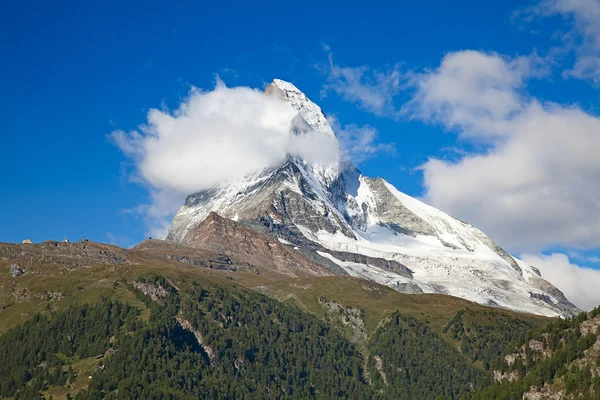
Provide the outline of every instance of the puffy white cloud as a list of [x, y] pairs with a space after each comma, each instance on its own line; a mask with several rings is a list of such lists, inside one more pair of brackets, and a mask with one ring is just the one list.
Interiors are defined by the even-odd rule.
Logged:
[[416, 95], [402, 112], [429, 123], [437, 123], [457, 132], [463, 140], [484, 144], [486, 152], [467, 153], [452, 161], [433, 158], [421, 166], [424, 176], [425, 200], [438, 207], [470, 222], [513, 251], [537, 251], [553, 245], [582, 248], [599, 248], [600, 242], [600, 119], [576, 107], [542, 102], [527, 95], [524, 85], [526, 78], [541, 74], [535, 58], [509, 58], [473, 51], [462, 51], [446, 55], [438, 68], [415, 77]]
[[428, 121], [440, 122], [450, 129], [460, 129], [463, 134], [499, 136], [510, 134], [510, 127], [505, 122], [523, 108], [527, 100], [521, 94], [525, 80], [533, 75], [539, 75], [544, 71], [537, 56], [519, 57], [511, 60], [494, 53], [488, 54], [476, 51], [466, 50], [445, 55], [438, 70], [412, 75], [412, 83], [417, 89], [413, 99], [403, 106], [402, 113]]
[[561, 36], [568, 50], [574, 49], [576, 57], [574, 65], [563, 72], [563, 76], [591, 80], [596, 84], [600, 84], [600, 23], [600, 0], [543, 0], [534, 6], [526, 9], [517, 11], [517, 16], [523, 16], [530, 20], [536, 17], [545, 17], [559, 15], [571, 22], [571, 30]]
[[327, 68], [328, 77], [327, 78], [328, 83], [324, 85], [321, 96], [325, 96], [328, 92], [333, 91], [345, 100], [358, 104], [361, 108], [378, 115], [387, 115], [395, 112], [394, 101], [394, 96], [401, 90], [403, 82], [405, 78], [397, 66], [392, 67], [385, 71], [375, 70], [365, 66], [357, 67], [341, 67], [334, 64], [331, 52], [329, 55], [329, 64]]
[[536, 267], [539, 269], [543, 277], [551, 282], [562, 291], [568, 299], [580, 308], [586, 310], [590, 310], [600, 305], [600, 270], [582, 267], [575, 264], [571, 263], [567, 255], [560, 253], [553, 253], [549, 255], [537, 254], [525, 254], [521, 255], [521, 259], [527, 263]]
[[113, 132], [109, 137], [135, 165], [135, 179], [147, 185], [150, 191], [151, 203], [139, 208], [147, 218], [151, 235], [163, 237], [170, 223], [170, 217], [188, 194], [212, 187], [224, 181], [239, 179], [253, 172], [282, 163], [288, 154], [300, 157], [311, 163], [325, 164], [338, 162], [339, 152], [337, 140], [321, 132], [311, 131], [299, 136], [290, 132], [290, 124], [297, 112], [291, 105], [275, 96], [266, 95], [261, 91], [245, 87], [229, 88], [219, 81], [212, 91], [192, 90], [175, 111], [152, 109], [147, 113], [147, 123], [136, 131], [126, 132], [119, 130]]

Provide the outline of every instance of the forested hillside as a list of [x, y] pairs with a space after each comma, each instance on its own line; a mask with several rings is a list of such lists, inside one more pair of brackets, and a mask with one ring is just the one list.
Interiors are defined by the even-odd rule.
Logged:
[[377, 331], [370, 344], [370, 353], [368, 370], [373, 380], [373, 388], [382, 390], [386, 398], [395, 399], [440, 398], [466, 398], [479, 387], [485, 375], [483, 371], [470, 364], [469, 360], [461, 355], [459, 351], [417, 319], [396, 312], [390, 317], [390, 321]]
[[488, 373], [477, 366], [446, 337], [427, 326], [426, 322], [397, 312], [388, 317], [364, 345], [354, 344], [345, 337], [342, 331], [327, 325], [315, 316], [292, 305], [287, 305], [264, 295], [238, 287], [193, 281], [184, 290], [176, 287], [162, 276], [145, 275], [132, 282], [122, 280], [114, 284], [134, 293], [146, 311], [106, 298], [94, 305], [71, 306], [63, 311], [38, 314], [24, 324], [10, 330], [0, 337], [0, 373], [7, 378], [0, 386], [1, 396], [18, 399], [73, 397], [79, 399], [121, 398], [126, 399], [249, 398], [379, 398], [383, 399], [414, 398], [469, 398], [481, 385]]
[[70, 365], [72, 360], [83, 359], [104, 354], [110, 346], [111, 338], [118, 338], [127, 331], [135, 329], [138, 310], [118, 302], [105, 301], [94, 306], [85, 305], [70, 308], [62, 312], [45, 316], [38, 314], [18, 328], [14, 328], [0, 337], [0, 377], [0, 397], [39, 398], [38, 393], [52, 386], [63, 386], [73, 383], [76, 374]]
[[557, 320], [546, 328], [539, 332], [530, 332], [525, 339], [510, 346], [493, 364], [493, 382], [480, 392], [474, 399], [488, 399], [555, 398], [600, 399], [600, 306], [589, 313], [582, 313], [571, 320]]
[[486, 370], [490, 370], [490, 364], [502, 354], [509, 343], [523, 339], [538, 326], [535, 322], [529, 320], [517, 318], [498, 311], [478, 311], [468, 308], [459, 311], [443, 329], [452, 340], [459, 342], [461, 352], [470, 358], [472, 362], [479, 364]]
[[[450, 296], [429, 294], [407, 295], [378, 284], [351, 277], [290, 278], [252, 268], [234, 261], [223, 268], [224, 258], [211, 253], [147, 242], [147, 247], [129, 251], [99, 244], [6, 246], [0, 266], [0, 304], [0, 399], [94, 399], [289, 398], [422, 399], [517, 398], [550, 395], [597, 398], [597, 330], [598, 311], [565, 322], [483, 306]], [[16, 261], [25, 266], [24, 273], [15, 276], [10, 268]]]

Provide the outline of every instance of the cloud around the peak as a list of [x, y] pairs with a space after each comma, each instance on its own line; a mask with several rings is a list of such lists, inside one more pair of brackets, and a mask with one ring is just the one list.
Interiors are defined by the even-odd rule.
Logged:
[[111, 133], [110, 139], [129, 159], [134, 165], [134, 179], [149, 187], [151, 202], [140, 207], [148, 220], [150, 234], [163, 237], [169, 225], [170, 217], [186, 196], [194, 192], [213, 187], [222, 182], [238, 179], [256, 171], [281, 164], [288, 154], [300, 157], [309, 162], [326, 163], [337, 162], [339, 155], [338, 143], [335, 138], [321, 132], [313, 131], [298, 136], [290, 133], [290, 124], [297, 112], [289, 103], [258, 90], [247, 87], [227, 87], [220, 81], [213, 90], [203, 91], [194, 88], [174, 111], [154, 109], [148, 110], [146, 123], [137, 130], [129, 132], [118, 130]]
[[440, 124], [448, 130], [457, 132], [462, 141], [485, 144], [486, 152], [464, 153], [456, 160], [432, 158], [420, 167], [423, 173], [426, 200], [435, 206], [473, 223], [499, 242], [514, 251], [537, 251], [555, 245], [578, 248], [598, 248], [600, 243], [600, 160], [594, 150], [600, 148], [600, 119], [576, 106], [544, 102], [527, 94], [525, 82], [528, 78], [539, 75], [538, 60], [527, 57], [509, 58], [492, 53], [463, 51], [448, 54], [437, 68], [415, 76], [415, 95], [403, 110], [404, 114], [431, 124]]
[[540, 254], [523, 254], [520, 258], [525, 262], [536, 267], [540, 270], [542, 277], [551, 282], [564, 293], [567, 298], [577, 306], [584, 310], [590, 310], [600, 305], [600, 270], [585, 268], [571, 262], [566, 254], [558, 253], [553, 253], [548, 255]]

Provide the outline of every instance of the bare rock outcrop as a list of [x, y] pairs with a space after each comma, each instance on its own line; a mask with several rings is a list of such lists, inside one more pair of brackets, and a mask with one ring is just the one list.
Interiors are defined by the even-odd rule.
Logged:
[[363, 311], [357, 308], [349, 307], [345, 306], [340, 303], [321, 296], [318, 300], [325, 310], [327, 315], [327, 318], [336, 325], [342, 328], [350, 333], [350, 340], [355, 343], [365, 343], [367, 339], [367, 334], [363, 316]]
[[161, 285], [157, 283], [145, 282], [134, 282], [133, 284], [134, 288], [140, 291], [144, 294], [148, 296], [154, 301], [158, 303], [163, 303], [164, 299], [168, 296], [168, 290]]
[[182, 328], [192, 333], [196, 339], [198, 343], [206, 353], [209, 359], [209, 360], [213, 360], [215, 356], [215, 352], [205, 341], [202, 335], [198, 330], [194, 329], [190, 322], [181, 316], [177, 316], [177, 321]]
[[13, 277], [17, 277], [22, 275], [24, 274], [24, 270], [22, 269], [20, 265], [16, 264], [11, 264], [10, 267], [10, 271]]
[[214, 251], [226, 255], [232, 259], [242, 260], [260, 269], [273, 270], [292, 277], [326, 276], [333, 274], [321, 265], [306, 258], [299, 252], [264, 233], [245, 225], [220, 216], [213, 212], [186, 236], [186, 244], [192, 247]]

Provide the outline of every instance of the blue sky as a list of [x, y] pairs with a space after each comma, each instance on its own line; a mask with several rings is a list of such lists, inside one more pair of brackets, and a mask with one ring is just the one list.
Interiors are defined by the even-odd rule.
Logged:
[[[147, 110], [164, 106], [175, 110], [193, 87], [214, 89], [216, 73], [229, 86], [263, 87], [275, 77], [291, 81], [340, 122], [378, 130], [378, 143], [394, 144], [396, 152], [382, 152], [358, 165], [367, 176], [381, 176], [409, 195], [422, 197], [445, 210], [475, 223], [513, 251], [548, 261], [552, 254], [567, 254], [567, 267], [596, 267], [600, 240], [593, 240], [596, 230], [568, 214], [560, 224], [546, 226], [524, 216], [511, 226], [510, 207], [497, 215], [507, 225], [496, 231], [495, 209], [480, 192], [467, 199], [459, 196], [473, 187], [444, 187], [444, 182], [469, 179], [469, 156], [484, 154], [503, 160], [509, 167], [521, 162], [517, 153], [501, 158], [504, 147], [517, 147], [535, 140], [545, 144], [544, 136], [515, 139], [504, 131], [491, 139], [488, 134], [490, 120], [481, 121], [477, 104], [491, 87], [498, 94], [517, 97], [516, 106], [497, 120], [498, 102], [489, 103], [494, 125], [508, 121], [523, 130], [538, 116], [527, 117], [535, 104], [543, 104], [539, 120], [557, 119], [554, 125], [578, 126], [555, 132], [557, 146], [568, 136], [585, 151], [598, 153], [592, 133], [599, 111], [600, 31], [592, 21], [600, 7], [599, 1], [493, 2], [467, 1], [390, 2], [350, 3], [345, 2], [241, 3], [164, 2], [20, 2], [7, 0], [0, 15], [0, 67], [2, 154], [0, 161], [2, 184], [0, 200], [0, 241], [15, 242], [28, 238], [34, 241], [83, 237], [130, 247], [148, 234], [142, 216], [132, 210], [148, 201], [148, 188], [130, 181], [134, 165], [106, 138], [113, 130], [131, 130], [146, 122]], [[564, 185], [538, 185], [551, 199], [566, 189], [575, 193], [567, 201], [574, 214], [588, 206], [591, 222], [598, 221], [597, 191], [584, 189], [598, 187], [598, 164], [574, 165], [571, 175], [582, 179], [578, 186], [566, 174]], [[469, 79], [483, 79], [483, 87], [475, 87], [468, 100], [433, 96], [449, 76], [462, 88]], [[395, 74], [401, 78], [390, 94], [379, 80]], [[385, 109], [372, 109], [362, 95], [381, 96]], [[524, 164], [528, 170], [553, 163], [543, 152], [540, 163]], [[503, 169], [490, 158], [482, 161], [482, 168]], [[560, 172], [575, 164], [569, 158], [555, 168]], [[432, 158], [460, 166], [425, 164]], [[491, 76], [488, 67], [502, 69], [502, 76]], [[566, 114], [575, 107], [581, 115]], [[443, 196], [448, 191], [457, 191], [458, 195]], [[461, 119], [466, 109], [470, 119]]]

